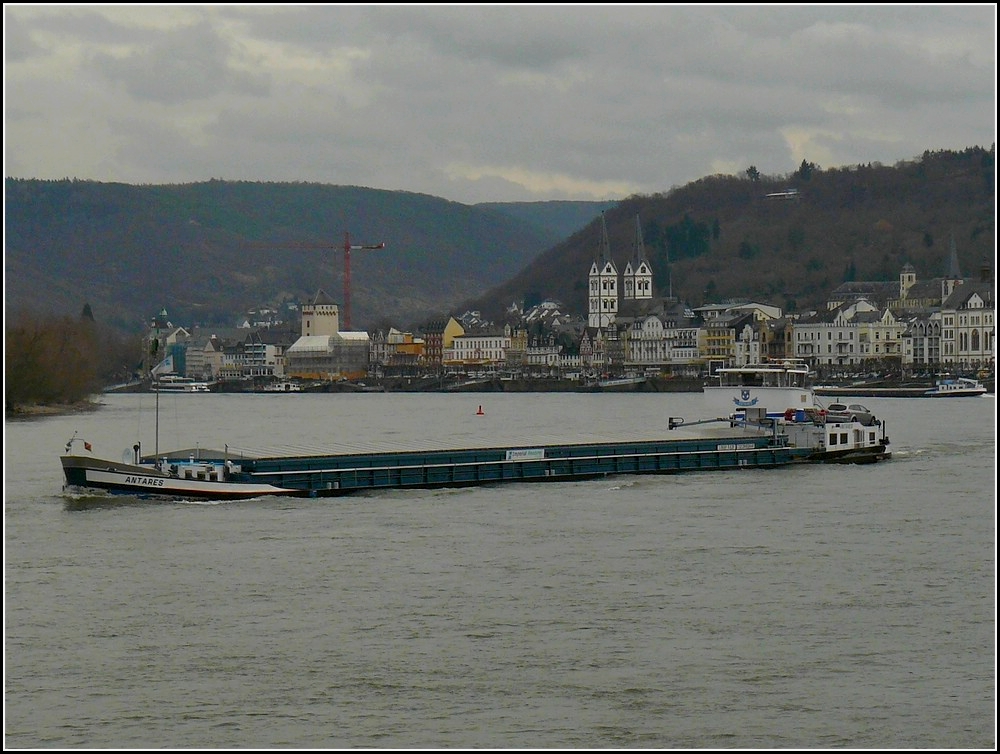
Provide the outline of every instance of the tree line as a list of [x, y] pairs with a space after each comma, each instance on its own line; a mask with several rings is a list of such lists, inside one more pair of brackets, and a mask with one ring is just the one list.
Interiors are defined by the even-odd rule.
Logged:
[[141, 347], [138, 337], [127, 336], [95, 322], [88, 303], [78, 317], [40, 313], [22, 309], [8, 316], [5, 325], [5, 411], [12, 414], [32, 405], [70, 405], [83, 402], [106, 385], [127, 379], [135, 369]]

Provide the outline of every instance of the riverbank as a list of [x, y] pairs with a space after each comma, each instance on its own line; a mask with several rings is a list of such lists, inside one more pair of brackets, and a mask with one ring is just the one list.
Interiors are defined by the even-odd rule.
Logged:
[[5, 406], [5, 420], [11, 421], [28, 420], [56, 416], [61, 416], [93, 412], [100, 408], [102, 404], [94, 399], [66, 404], [36, 404], [9, 406]]

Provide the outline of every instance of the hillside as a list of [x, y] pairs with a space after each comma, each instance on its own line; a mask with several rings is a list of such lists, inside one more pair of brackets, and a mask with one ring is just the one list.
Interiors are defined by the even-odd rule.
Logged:
[[[612, 255], [620, 272], [633, 253], [637, 215], [642, 228], [645, 252], [653, 268], [658, 295], [673, 294], [693, 305], [745, 297], [793, 312], [821, 306], [829, 292], [846, 280], [896, 280], [903, 264], [912, 263], [919, 279], [938, 277], [946, 273], [951, 237], [955, 242], [963, 275], [977, 276], [984, 261], [995, 263], [995, 150], [976, 147], [959, 152], [934, 152], [895, 166], [873, 164], [825, 170], [805, 162], [794, 175], [777, 177], [711, 176], [661, 195], [630, 197], [605, 213]], [[600, 217], [528, 264], [517, 276], [466, 304], [497, 320], [513, 300], [533, 304], [544, 298], [557, 299], [572, 312], [584, 315], [587, 309], [587, 275], [599, 249]], [[773, 199], [766, 194], [797, 188], [797, 200]]]
[[[344, 232], [357, 244], [387, 243], [385, 250], [356, 252], [351, 255], [352, 326], [413, 328], [430, 318], [477, 308], [497, 322], [513, 300], [530, 305], [547, 298], [559, 300], [573, 313], [586, 315], [587, 273], [598, 249], [600, 213], [608, 203], [548, 202], [469, 206], [421, 194], [303, 183], [210, 182], [167, 186], [134, 186], [70, 180], [48, 181], [6, 179], [5, 295], [7, 312], [23, 307], [74, 315], [89, 302], [98, 321], [134, 331], [163, 307], [177, 323], [226, 325], [253, 306], [308, 300], [320, 287], [341, 302]], [[637, 215], [660, 296], [670, 292], [693, 305], [743, 297], [799, 311], [821, 305], [827, 294], [844, 280], [894, 280], [908, 261], [922, 280], [944, 274], [953, 236], [964, 275], [976, 275], [983, 261], [995, 259], [995, 149], [932, 152], [893, 167], [873, 164], [825, 170], [808, 163], [789, 176], [712, 176], [662, 194], [631, 197], [605, 210], [612, 255], [621, 270], [632, 254]], [[797, 188], [796, 200], [768, 199], [767, 193]]]
[[537, 229], [540, 233], [553, 233], [552, 244], [559, 242], [590, 223], [603, 212], [617, 205], [617, 201], [599, 202], [571, 201], [546, 201], [539, 202], [483, 203], [474, 206], [493, 210], [507, 215]]
[[[343, 299], [344, 233], [350, 231], [352, 244], [387, 244], [384, 250], [351, 253], [352, 326], [362, 329], [383, 322], [405, 327], [450, 311], [462, 299], [512, 277], [532, 259], [563, 237], [544, 221], [529, 223], [487, 207], [473, 207], [421, 194], [329, 185], [211, 181], [189, 185], [135, 186], [71, 180], [49, 181], [6, 179], [5, 306], [75, 314], [89, 301], [97, 319], [133, 331], [163, 307], [177, 323], [232, 325], [239, 314], [255, 306], [310, 299], [322, 287], [339, 303]], [[559, 209], [557, 226], [566, 214]]]

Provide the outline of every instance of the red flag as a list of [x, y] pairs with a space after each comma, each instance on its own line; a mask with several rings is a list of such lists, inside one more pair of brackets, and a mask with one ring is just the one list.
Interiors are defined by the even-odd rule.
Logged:
[[87, 451], [92, 451], [92, 447], [90, 443], [84, 441], [84, 446]]

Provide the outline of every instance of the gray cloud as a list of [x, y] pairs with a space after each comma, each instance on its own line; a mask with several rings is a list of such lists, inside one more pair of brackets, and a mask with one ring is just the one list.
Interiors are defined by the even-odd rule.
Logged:
[[217, 178], [317, 181], [424, 192], [463, 202], [533, 200], [559, 198], [602, 199], [661, 191], [716, 172], [740, 173], [752, 163], [766, 174], [788, 174], [805, 158], [824, 167], [911, 159], [927, 149], [958, 149], [995, 142], [996, 6], [410, 6], [5, 6], [7, 174], [30, 178], [72, 177], [137, 183], [186, 182]]
[[234, 70], [227, 62], [230, 47], [213, 29], [209, 22], [203, 21], [194, 25], [165, 32], [133, 52], [121, 57], [105, 54], [96, 54], [92, 63], [110, 82], [120, 82], [131, 97], [171, 105], [218, 95], [237, 94], [266, 95], [268, 88], [267, 72], [259, 72], [252, 75]]

